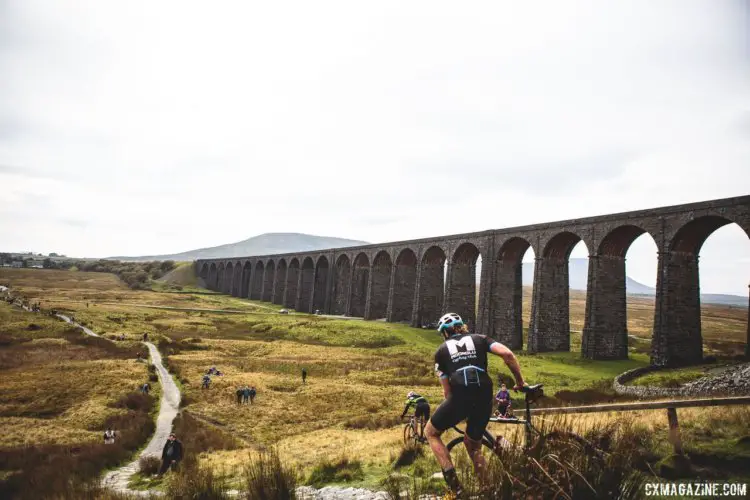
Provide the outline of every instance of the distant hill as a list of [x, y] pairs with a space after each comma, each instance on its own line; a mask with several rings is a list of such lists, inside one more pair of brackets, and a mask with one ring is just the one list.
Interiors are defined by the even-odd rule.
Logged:
[[165, 260], [190, 261], [198, 259], [227, 258], [283, 253], [312, 251], [333, 248], [370, 244], [367, 242], [340, 238], [319, 236], [297, 233], [266, 233], [238, 242], [212, 247], [199, 249], [173, 254], [132, 257], [110, 257], [109, 260], [132, 261], [161, 261]]
[[[587, 288], [588, 264], [588, 259], [573, 258], [569, 260], [569, 284], [571, 289], [585, 291]], [[748, 304], [748, 298], [741, 296], [722, 294], [701, 294], [701, 302], [707, 304], [717, 304], [738, 306], [747, 308]], [[628, 277], [626, 277], [626, 293], [629, 295], [655, 296], [655, 288], [650, 287]], [[524, 286], [531, 286], [533, 283], [534, 262], [523, 263], [522, 270], [522, 281]]]

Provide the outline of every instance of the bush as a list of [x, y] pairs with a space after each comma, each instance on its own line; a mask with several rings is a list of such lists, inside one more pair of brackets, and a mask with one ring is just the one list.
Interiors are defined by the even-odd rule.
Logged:
[[154, 398], [150, 395], [145, 394], [138, 392], [132, 392], [127, 394], [111, 405], [113, 408], [126, 408], [130, 410], [138, 410], [148, 412], [154, 403]]
[[361, 429], [376, 430], [393, 427], [401, 423], [400, 417], [396, 415], [363, 415], [349, 420], [343, 424], [346, 429]]
[[192, 455], [197, 455], [203, 452], [222, 450], [232, 450], [240, 448], [240, 443], [232, 436], [222, 430], [200, 421], [195, 418], [187, 411], [182, 411], [178, 415], [174, 422], [174, 432], [182, 442], [185, 450], [189, 450]]
[[148, 456], [142, 456], [139, 460], [139, 472], [145, 476], [149, 476], [157, 474], [160, 468], [161, 462], [159, 458], [155, 456], [150, 455]]
[[167, 476], [165, 492], [167, 498], [176, 498], [207, 500], [223, 500], [231, 498], [228, 494], [228, 488], [224, 481], [215, 476], [212, 468], [199, 466], [196, 457], [186, 456], [180, 463], [177, 470]]
[[244, 478], [247, 491], [247, 499], [279, 500], [296, 499], [297, 478], [292, 469], [284, 467], [276, 451], [270, 451], [261, 451], [257, 455], [249, 457], [249, 461], [244, 465]]
[[416, 446], [412, 443], [409, 444], [402, 447], [397, 458], [394, 463], [394, 468], [398, 468], [410, 465], [418, 458], [424, 456], [424, 452], [422, 446]]
[[308, 479], [307, 484], [317, 487], [330, 483], [348, 482], [364, 479], [364, 474], [361, 462], [357, 460], [351, 460], [347, 457], [342, 457], [336, 461], [326, 458], [319, 462], [312, 470]]

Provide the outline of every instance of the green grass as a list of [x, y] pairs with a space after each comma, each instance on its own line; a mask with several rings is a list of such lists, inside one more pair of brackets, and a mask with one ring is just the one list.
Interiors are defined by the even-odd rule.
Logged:
[[[0, 269], [0, 281], [11, 281], [11, 285], [29, 296], [40, 297], [43, 307], [52, 307], [71, 312], [96, 331], [107, 335], [126, 334], [123, 346], [134, 345], [144, 332], [166, 352], [191, 416], [202, 437], [199, 459], [217, 470], [242, 467], [248, 451], [276, 445], [286, 463], [302, 472], [306, 478], [321, 464], [347, 459], [353, 466], [347, 485], [377, 488], [382, 480], [394, 471], [393, 464], [401, 446], [401, 426], [393, 423], [403, 408], [404, 395], [412, 389], [426, 396], [435, 409], [443, 395], [434, 373], [433, 354], [442, 341], [437, 332], [384, 322], [336, 319], [302, 314], [278, 315], [279, 305], [213, 294], [169, 290], [165, 285], [161, 291], [130, 291], [113, 277], [102, 273], [14, 272], [9, 280]], [[648, 335], [642, 327], [654, 310], [644, 301], [630, 311], [631, 332], [644, 338], [630, 343], [639, 347], [626, 361], [595, 361], [583, 359], [580, 352], [581, 333], [571, 333], [571, 352], [529, 354], [524, 351], [516, 352], [528, 383], [544, 383], [549, 405], [590, 403], [612, 400], [611, 383], [616, 374], [648, 364]], [[713, 439], [702, 430], [693, 431], [688, 422], [719, 414], [714, 410], [681, 414], [688, 438], [700, 447]], [[429, 475], [439, 470], [430, 454], [395, 472], [416, 476]], [[245, 384], [259, 388], [254, 405], [236, 405], [234, 389]], [[216, 365], [226, 376], [214, 378], [210, 391], [200, 390], [200, 379], [207, 367]], [[582, 327], [582, 298], [571, 294], [571, 329]], [[722, 449], [741, 436], [736, 423], [724, 423], [727, 433], [718, 446]], [[724, 328], [743, 329], [747, 324], [714, 310]], [[489, 368], [494, 381], [499, 374], [508, 377], [510, 373], [499, 359], [492, 356]], [[665, 454], [668, 450], [665, 427], [655, 430]], [[220, 436], [226, 434], [237, 440], [237, 449], [231, 449]], [[634, 414], [633, 419], [654, 420], [654, 411]], [[300, 370], [304, 366], [309, 372], [307, 384], [301, 384]], [[237, 313], [210, 312], [205, 309], [230, 310]], [[706, 338], [719, 340], [720, 334], [708, 333]], [[22, 331], [27, 325], [19, 323], [11, 328]], [[661, 415], [654, 421], [667, 425]], [[339, 482], [341, 478], [331, 477], [325, 480]], [[657, 377], [670, 377], [664, 371]]]

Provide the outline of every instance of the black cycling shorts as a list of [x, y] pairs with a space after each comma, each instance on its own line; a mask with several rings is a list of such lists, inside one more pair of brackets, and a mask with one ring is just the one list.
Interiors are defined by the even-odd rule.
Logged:
[[477, 386], [451, 386], [451, 394], [436, 410], [430, 421], [437, 430], [442, 432], [456, 425], [463, 420], [467, 420], [466, 434], [475, 441], [479, 441], [482, 437], [492, 413], [494, 399], [491, 382]]
[[415, 418], [424, 417], [425, 421], [429, 421], [430, 417], [430, 407], [428, 403], [420, 403], [416, 405], [415, 412]]

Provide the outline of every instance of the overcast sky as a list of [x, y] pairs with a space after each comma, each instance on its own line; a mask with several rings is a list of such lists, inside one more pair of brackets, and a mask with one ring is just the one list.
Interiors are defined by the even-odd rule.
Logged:
[[[169, 253], [237, 241], [265, 232], [299, 232], [380, 242], [465, 232], [750, 194], [750, 63], [748, 2], [716, 0], [493, 2], [254, 2], [68, 1], [0, 0], [0, 249], [99, 257]], [[701, 290], [747, 295], [750, 276], [750, 240], [735, 224], [716, 231], [701, 251]], [[628, 253], [628, 274], [648, 285], [655, 284], [655, 244], [642, 236]], [[573, 256], [588, 255], [581, 243]]]

